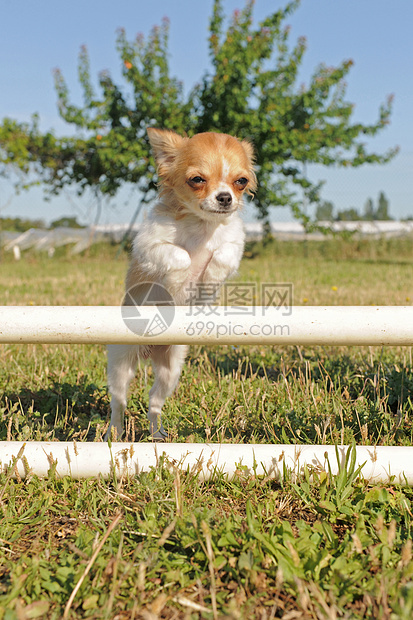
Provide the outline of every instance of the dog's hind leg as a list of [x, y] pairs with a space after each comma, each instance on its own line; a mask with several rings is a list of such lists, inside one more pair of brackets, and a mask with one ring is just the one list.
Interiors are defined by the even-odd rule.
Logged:
[[154, 439], [165, 439], [168, 435], [163, 427], [161, 417], [162, 407], [167, 397], [171, 395], [177, 384], [179, 379], [184, 361], [188, 351], [188, 347], [184, 345], [174, 345], [170, 346], [156, 345], [151, 352], [151, 358], [155, 374], [155, 380], [149, 394], [149, 406], [148, 417], [150, 425], [150, 431]]
[[109, 392], [111, 396], [111, 415], [110, 426], [104, 439], [111, 438], [111, 429], [115, 427], [117, 440], [121, 438], [124, 428], [124, 412], [126, 408], [128, 388], [135, 375], [136, 367], [139, 354], [139, 347], [136, 345], [109, 345], [107, 349], [108, 361], [108, 372], [107, 370]]

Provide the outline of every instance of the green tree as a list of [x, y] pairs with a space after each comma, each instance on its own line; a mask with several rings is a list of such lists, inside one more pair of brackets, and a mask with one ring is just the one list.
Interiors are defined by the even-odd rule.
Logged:
[[364, 206], [364, 212], [363, 219], [367, 221], [371, 221], [375, 219], [375, 214], [374, 203], [372, 199], [368, 198]]
[[44, 221], [40, 219], [33, 220], [27, 219], [6, 217], [4, 218], [0, 218], [0, 230], [6, 231], [21, 232], [25, 232], [31, 228], [35, 228], [46, 229], [46, 225]]
[[389, 202], [384, 192], [380, 192], [378, 199], [378, 205], [376, 213], [376, 217], [375, 219], [383, 221], [391, 220], [392, 219], [389, 214]]
[[344, 210], [338, 212], [336, 219], [338, 221], [358, 221], [361, 219], [360, 215], [357, 210], [353, 207], [348, 209]]
[[[301, 37], [291, 51], [288, 46], [289, 28], [282, 25], [285, 20], [298, 6], [300, 2], [294, 1], [268, 17], [255, 29], [252, 22], [253, 2], [248, 2], [244, 10], [235, 12], [229, 28], [224, 32], [224, 17], [220, 0], [215, 0], [210, 27], [210, 50], [213, 72], [207, 76], [199, 89], [198, 130], [211, 129], [235, 133], [243, 137], [251, 138], [256, 148], [259, 186], [255, 201], [260, 217], [267, 220], [270, 206], [289, 205], [295, 215], [308, 224], [309, 219], [302, 208], [304, 192], [304, 202], [318, 202], [321, 183], [313, 184], [306, 174], [307, 163], [356, 167], [366, 163], [383, 163], [394, 157], [394, 150], [380, 156], [367, 151], [362, 137], [376, 135], [389, 121], [391, 109], [391, 98], [380, 108], [378, 120], [369, 126], [351, 122], [353, 105], [345, 100], [345, 78], [352, 65], [352, 61], [344, 61], [337, 67], [320, 66], [314, 73], [308, 86], [297, 87], [297, 75], [306, 47], [306, 40]], [[294, 186], [302, 190], [296, 193]]]
[[306, 41], [301, 37], [293, 46], [289, 45], [289, 29], [284, 22], [299, 5], [298, 0], [290, 2], [255, 26], [253, 22], [253, 1], [248, 1], [242, 11], [236, 11], [226, 26], [221, 0], [214, 0], [209, 39], [211, 69], [186, 96], [180, 81], [170, 75], [168, 61], [168, 21], [153, 29], [147, 39], [140, 35], [130, 43], [123, 30], [118, 32], [117, 49], [122, 63], [124, 86], [118, 86], [107, 71], [99, 74], [99, 96], [92, 86], [87, 48], [82, 47], [79, 58], [79, 78], [83, 91], [83, 105], [74, 105], [70, 100], [68, 87], [60, 71], [55, 73], [59, 112], [63, 119], [76, 129], [75, 136], [57, 138], [52, 132], [40, 133], [35, 117], [32, 123], [20, 124], [6, 118], [0, 128], [0, 164], [13, 165], [24, 173], [31, 172], [38, 182], [43, 182], [52, 194], [73, 183], [81, 193], [90, 188], [100, 195], [114, 195], [123, 183], [133, 183], [142, 193], [144, 201], [150, 199], [155, 188], [155, 169], [146, 134], [147, 126], [163, 127], [191, 135], [200, 131], [220, 131], [250, 139], [255, 147], [259, 186], [255, 199], [258, 216], [268, 222], [271, 206], [290, 206], [296, 217], [309, 225], [309, 219], [301, 205], [319, 202], [321, 183], [312, 183], [306, 172], [308, 163], [342, 166], [358, 166], [368, 163], [385, 163], [394, 156], [396, 149], [380, 155], [368, 151], [364, 142], [365, 136], [374, 136], [390, 121], [391, 97], [380, 107], [377, 121], [367, 125], [352, 121], [353, 104], [345, 100], [345, 80], [353, 61], [345, 61], [336, 67], [321, 66], [316, 69], [307, 86], [297, 86], [297, 76], [306, 48]]
[[316, 212], [316, 221], [319, 222], [323, 221], [328, 222], [332, 222], [334, 219], [334, 206], [332, 202], [328, 201], [325, 201], [320, 203], [317, 207]]
[[60, 218], [51, 222], [49, 227], [50, 229], [54, 229], [60, 227], [74, 228], [78, 229], [81, 228], [86, 228], [78, 222], [76, 217], [70, 216], [64, 216]]
[[[57, 194], [70, 185], [75, 185], [80, 196], [88, 188], [99, 195], [113, 196], [124, 183], [133, 183], [145, 198], [155, 189], [155, 167], [150, 152], [146, 128], [154, 124], [184, 133], [191, 105], [184, 100], [182, 84], [169, 76], [167, 44], [169, 24], [166, 18], [160, 27], [155, 27], [146, 40], [140, 35], [132, 42], [128, 42], [123, 30], [118, 31], [117, 48], [122, 61], [123, 77], [126, 83], [125, 93], [115, 84], [107, 70], [99, 74], [100, 95], [96, 95], [92, 84], [87, 47], [82, 46], [79, 56], [78, 74], [83, 93], [83, 105], [75, 105], [70, 101], [69, 90], [60, 69], [54, 71], [54, 81], [58, 99], [59, 114], [67, 123], [75, 127], [75, 136], [57, 137], [51, 132], [41, 133], [38, 126], [38, 117], [34, 116], [31, 123], [18, 123], [11, 119], [5, 119], [0, 127], [0, 162], [4, 168], [11, 165], [21, 173], [31, 173], [31, 177], [44, 184], [47, 194]], [[19, 181], [18, 189], [28, 187], [25, 183]]]

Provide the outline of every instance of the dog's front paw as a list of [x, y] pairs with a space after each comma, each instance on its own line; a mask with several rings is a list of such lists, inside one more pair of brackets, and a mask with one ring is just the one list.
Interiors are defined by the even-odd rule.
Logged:
[[185, 250], [181, 248], [174, 247], [173, 251], [170, 256], [170, 260], [168, 264], [168, 271], [186, 270], [191, 267], [191, 259], [189, 253]]
[[204, 283], [222, 283], [238, 269], [242, 251], [237, 244], [227, 243], [222, 246], [219, 250], [215, 251], [202, 278]]

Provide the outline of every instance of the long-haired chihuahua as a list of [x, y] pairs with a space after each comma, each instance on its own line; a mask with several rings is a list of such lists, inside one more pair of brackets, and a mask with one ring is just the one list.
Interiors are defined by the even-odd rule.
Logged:
[[[144, 304], [151, 284], [155, 284], [170, 295], [175, 305], [189, 305], [195, 289], [203, 287], [202, 303], [208, 303], [208, 289], [212, 298], [221, 284], [238, 269], [244, 246], [244, 235], [242, 223], [238, 213], [245, 193], [252, 194], [257, 186], [253, 163], [253, 148], [249, 142], [221, 133], [200, 133], [190, 138], [182, 137], [171, 131], [152, 128], [147, 131], [157, 166], [160, 183], [159, 198], [134, 240], [129, 269], [126, 278], [126, 296], [123, 304]], [[149, 396], [148, 418], [152, 437], [158, 440], [167, 438], [161, 419], [162, 405], [177, 385], [187, 352], [187, 345], [109, 345], [108, 350], [108, 383], [111, 396], [111, 420], [107, 436], [121, 437], [129, 385], [134, 377], [138, 358], [151, 359], [155, 377]]]

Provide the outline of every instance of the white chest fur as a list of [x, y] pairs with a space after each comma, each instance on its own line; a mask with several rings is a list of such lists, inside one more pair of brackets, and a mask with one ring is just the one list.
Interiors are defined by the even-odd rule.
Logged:
[[228, 277], [238, 269], [244, 246], [244, 235], [242, 221], [236, 212], [221, 222], [206, 222], [196, 217], [188, 216], [178, 220], [168, 215], [149, 217], [143, 225], [135, 240], [132, 255], [130, 274], [127, 285], [136, 284], [136, 280], [142, 281], [155, 281], [166, 287], [180, 305], [187, 303], [188, 291], [202, 283], [222, 284]]

